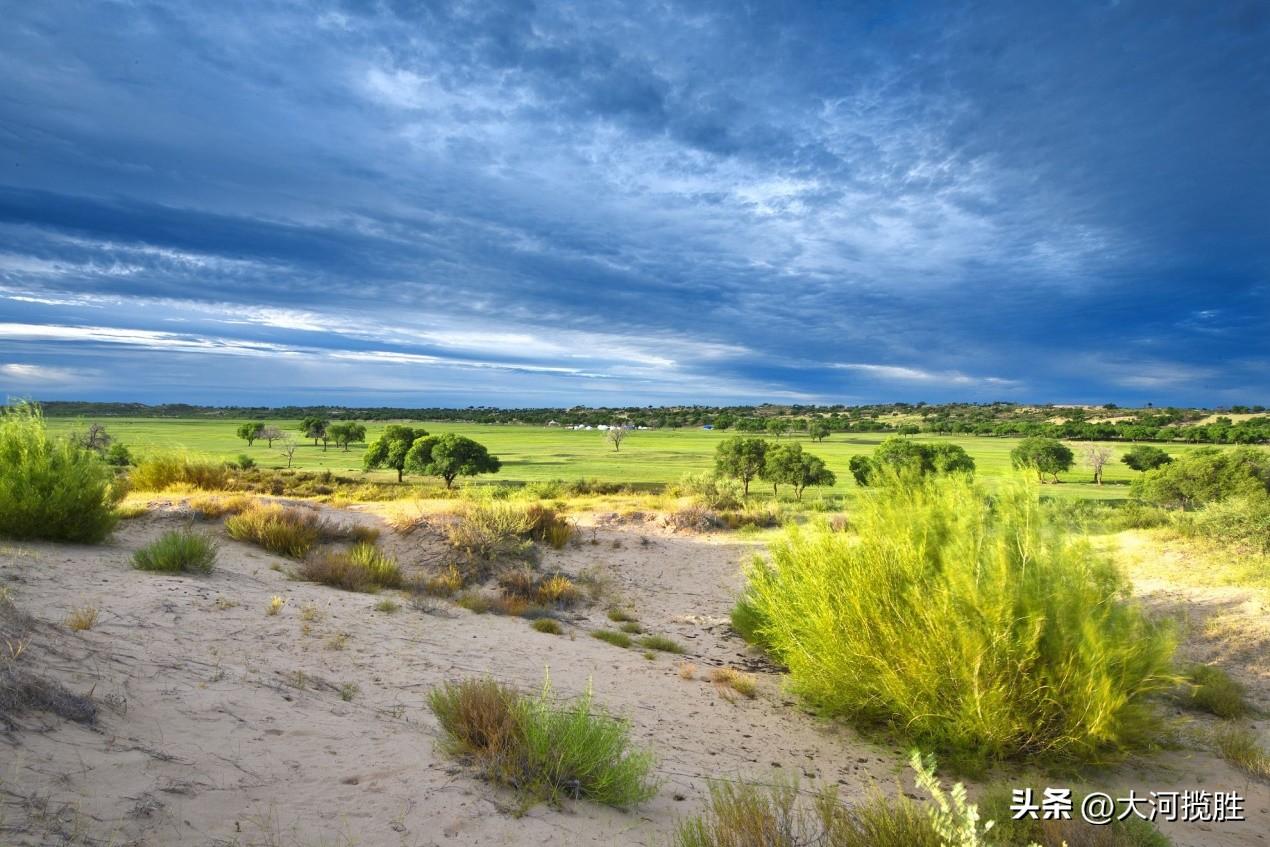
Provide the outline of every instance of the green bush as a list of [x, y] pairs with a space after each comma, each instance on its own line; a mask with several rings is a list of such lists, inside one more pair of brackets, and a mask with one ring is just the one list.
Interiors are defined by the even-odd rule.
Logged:
[[254, 543], [273, 553], [298, 559], [302, 559], [323, 538], [332, 537], [337, 533], [315, 511], [272, 504], [254, 504], [245, 510], [228, 518], [225, 524], [226, 531], [233, 539]]
[[1171, 462], [1148, 471], [1132, 482], [1135, 495], [1148, 502], [1167, 507], [1192, 509], [1231, 497], [1270, 494], [1270, 452], [1253, 447], [1241, 447], [1228, 450], [1206, 447], [1197, 449]]
[[711, 473], [698, 473], [683, 476], [676, 487], [676, 493], [680, 496], [690, 497], [705, 508], [713, 510], [738, 509], [743, 505], [743, 492], [741, 483], [735, 479], [724, 477]]
[[35, 405], [20, 403], [0, 412], [0, 536], [18, 539], [39, 539], [91, 543], [100, 542], [110, 534], [118, 520], [114, 507], [123, 491], [114, 483], [114, 472], [95, 453], [65, 438], [56, 438], [49, 435], [41, 411]]
[[637, 639], [637, 643], [642, 647], [649, 650], [679, 654], [683, 654], [685, 651], [682, 645], [668, 637], [660, 635], [648, 635], [641, 638]]
[[161, 491], [173, 486], [185, 486], [205, 490], [224, 490], [229, 486], [230, 473], [224, 464], [196, 459], [184, 454], [172, 453], [146, 456], [129, 473], [129, 482], [134, 490]]
[[629, 648], [632, 643], [632, 639], [625, 633], [617, 631], [604, 629], [600, 629], [591, 632], [592, 637], [618, 647], [623, 648]]
[[184, 572], [208, 573], [212, 570], [217, 554], [217, 547], [214, 541], [201, 533], [185, 530], [173, 530], [165, 533], [153, 542], [137, 551], [133, 558], [134, 567], [142, 570], [173, 573]]
[[990, 502], [966, 477], [936, 478], [887, 487], [858, 505], [856, 540], [823, 528], [790, 528], [772, 550], [772, 562], [750, 568], [746, 598], [759, 622], [749, 627], [790, 670], [793, 689], [822, 710], [864, 723], [889, 725], [964, 766], [1022, 755], [1089, 761], [1148, 742], [1160, 724], [1147, 696], [1171, 685], [1172, 637], [1123, 600], [1125, 585], [1115, 568], [1083, 539], [1069, 537], [1043, 522], [1036, 487], [1018, 485], [1001, 490]]
[[1221, 718], [1239, 718], [1249, 714], [1251, 710], [1245, 696], [1244, 687], [1234, 680], [1221, 668], [1209, 665], [1195, 665], [1188, 675], [1185, 701], [1190, 707], [1210, 713]]
[[1270, 496], [1262, 491], [1252, 494], [1235, 496], [1222, 500], [1209, 503], [1197, 511], [1181, 516], [1177, 523], [1178, 529], [1184, 534], [1198, 536], [1222, 543], [1248, 547], [1261, 552], [1270, 552]]
[[629, 724], [594, 707], [590, 691], [570, 703], [554, 703], [548, 686], [536, 697], [526, 697], [494, 680], [470, 679], [441, 686], [429, 692], [428, 702], [444, 733], [444, 748], [449, 754], [472, 758], [487, 778], [514, 788], [528, 801], [543, 800], [557, 805], [566, 798], [587, 800], [620, 808], [634, 807], [654, 795], [656, 787], [650, 775], [653, 762], [650, 754], [631, 747]]

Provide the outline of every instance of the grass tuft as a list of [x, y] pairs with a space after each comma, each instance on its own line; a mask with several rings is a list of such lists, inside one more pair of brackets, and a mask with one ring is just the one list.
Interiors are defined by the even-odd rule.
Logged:
[[734, 691], [749, 699], [756, 697], [758, 684], [754, 676], [729, 667], [720, 667], [712, 670], [710, 674], [710, 680], [723, 691]]
[[337, 533], [314, 510], [283, 506], [276, 504], [256, 504], [227, 520], [225, 526], [227, 533], [236, 540], [251, 542], [273, 553], [301, 560], [322, 540], [333, 536]]
[[445, 734], [444, 747], [449, 754], [472, 759], [486, 777], [515, 789], [527, 803], [544, 801], [557, 805], [566, 799], [582, 799], [619, 808], [631, 808], [650, 798], [657, 788], [651, 778], [652, 756], [631, 746], [629, 724], [594, 707], [590, 691], [572, 702], [555, 703], [547, 685], [537, 697], [525, 697], [506, 685], [487, 679], [470, 679], [441, 686], [429, 692], [428, 701]]
[[99, 614], [98, 607], [91, 605], [74, 608], [64, 620], [65, 626], [74, 631], [84, 631], [92, 629], [98, 620]]
[[1227, 719], [1243, 717], [1249, 714], [1251, 710], [1245, 696], [1244, 687], [1234, 680], [1220, 667], [1209, 665], [1197, 665], [1189, 672], [1186, 699], [1187, 706]]
[[381, 589], [403, 587], [403, 578], [399, 567], [394, 559], [380, 551], [373, 544], [359, 543], [347, 551], [334, 552], [303, 562], [298, 572], [304, 579], [345, 590], [372, 593]]
[[238, 514], [252, 507], [255, 501], [250, 496], [241, 494], [229, 496], [203, 494], [193, 496], [188, 499], [188, 505], [199, 517], [207, 519], [215, 519], [230, 515]]
[[616, 631], [604, 629], [600, 629], [591, 632], [592, 637], [618, 647], [623, 648], [629, 648], [633, 642], [631, 638], [624, 633]]
[[133, 566], [141, 570], [171, 573], [197, 573], [206, 574], [212, 571], [217, 555], [217, 545], [212, 539], [200, 533], [189, 530], [172, 530], [165, 533], [153, 542], [137, 551], [133, 557]]
[[1252, 730], [1230, 722], [1216, 729], [1212, 735], [1217, 750], [1221, 757], [1237, 768], [1252, 776], [1263, 779], [1270, 779], [1270, 755], [1260, 746], [1257, 734]]
[[641, 646], [649, 650], [660, 652], [679, 654], [683, 654], [686, 650], [679, 643], [668, 637], [660, 635], [648, 635], [641, 638], [637, 639], [637, 643]]
[[531, 628], [538, 632], [553, 635], [559, 635], [563, 634], [563, 630], [559, 622], [554, 619], [545, 617], [536, 619], [531, 622]]
[[201, 460], [179, 453], [149, 455], [129, 472], [129, 483], [134, 490], [161, 491], [175, 487], [187, 487], [206, 491], [225, 490], [230, 484], [230, 471], [223, 463]]

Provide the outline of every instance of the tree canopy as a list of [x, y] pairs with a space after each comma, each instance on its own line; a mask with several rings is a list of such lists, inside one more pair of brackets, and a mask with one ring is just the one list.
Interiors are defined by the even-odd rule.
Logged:
[[1173, 461], [1173, 457], [1163, 450], [1157, 447], [1146, 445], [1137, 445], [1124, 454], [1121, 458], [1121, 462], [1134, 470], [1143, 472], [1151, 470]]
[[1044, 481], [1044, 475], [1049, 474], [1054, 482], [1058, 482], [1058, 474], [1070, 470], [1076, 461], [1073, 451], [1056, 439], [1042, 436], [1024, 438], [1010, 453], [1013, 467], [1020, 469], [1030, 468], [1035, 470], [1039, 480]]
[[255, 422], [246, 422], [237, 427], [236, 436], [246, 441], [250, 447], [256, 439], [263, 437], [262, 432], [266, 425], [262, 422], [257, 421]]
[[936, 474], [965, 473], [973, 474], [976, 467], [974, 460], [961, 446], [949, 443], [925, 443], [892, 436], [881, 443], [871, 457], [858, 456], [852, 457], [849, 466], [857, 484], [868, 486], [882, 475], [921, 476]]
[[333, 441], [347, 452], [350, 444], [365, 441], [366, 427], [356, 422], [337, 422], [327, 427], [327, 433]]
[[367, 470], [379, 468], [394, 468], [398, 474], [398, 482], [402, 481], [405, 468], [407, 454], [416, 440], [429, 436], [426, 430], [397, 424], [390, 424], [385, 429], [382, 435], [368, 446], [364, 459], [364, 466]]
[[715, 462], [716, 470], [719, 474], [740, 480], [743, 485], [744, 495], [748, 496], [749, 483], [761, 474], [764, 469], [769, 443], [761, 438], [750, 438], [736, 436], [720, 442], [716, 448]]
[[457, 476], [472, 476], [484, 473], [497, 473], [502, 465], [498, 458], [489, 454], [486, 447], [472, 439], [451, 432], [437, 436], [429, 436], [418, 439], [410, 446], [405, 459], [405, 468], [412, 472], [441, 477], [449, 489]]
[[790, 484], [794, 489], [796, 498], [801, 500], [803, 491], [809, 486], [833, 486], [837, 478], [825, 465], [823, 460], [811, 454], [804, 452], [800, 444], [793, 443], [777, 446], [768, 450], [765, 459], [762, 478], [772, 483], [774, 493], [778, 493], [778, 484]]

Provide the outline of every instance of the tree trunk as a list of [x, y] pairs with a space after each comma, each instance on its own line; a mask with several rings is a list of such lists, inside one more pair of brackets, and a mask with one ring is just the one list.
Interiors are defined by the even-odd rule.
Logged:
[[400, 468], [397, 469], [398, 477], [398, 481], [400, 484], [403, 480], [403, 470]]

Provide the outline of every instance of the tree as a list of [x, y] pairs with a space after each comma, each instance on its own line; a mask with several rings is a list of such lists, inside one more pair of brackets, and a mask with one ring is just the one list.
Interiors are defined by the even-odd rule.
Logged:
[[314, 439], [314, 446], [317, 446], [318, 440], [326, 440], [326, 431], [329, 421], [320, 417], [314, 416], [303, 418], [298, 427], [305, 437]]
[[884, 480], [889, 474], [905, 477], [935, 474], [967, 473], [973, 474], [976, 468], [975, 462], [960, 445], [949, 443], [924, 443], [898, 437], [889, 437], [882, 442], [871, 457], [857, 456], [852, 458], [849, 467], [858, 484], [865, 486], [872, 484], [880, 476]]
[[1010, 453], [1013, 467], [1034, 469], [1040, 481], [1044, 482], [1044, 474], [1050, 474], [1056, 484], [1058, 480], [1058, 474], [1070, 470], [1074, 463], [1075, 459], [1072, 450], [1055, 438], [1041, 436], [1034, 436], [1023, 439]]
[[1082, 452], [1085, 463], [1093, 470], [1093, 481], [1098, 485], [1102, 485], [1103, 470], [1106, 464], [1111, 461], [1114, 454], [1110, 447], [1092, 443], [1084, 446]]
[[80, 445], [85, 449], [103, 455], [113, 440], [107, 432], [105, 426], [99, 423], [92, 423], [85, 434], [77, 437]]
[[351, 443], [361, 442], [365, 440], [366, 430], [365, 426], [355, 422], [342, 422], [330, 425], [327, 430], [327, 434], [338, 445], [342, 446], [347, 453]]
[[486, 447], [470, 438], [452, 433], [447, 433], [439, 436], [429, 436], [416, 439], [407, 452], [405, 459], [405, 468], [413, 472], [442, 477], [448, 490], [456, 477], [498, 472], [501, 466], [500, 459], [489, 454]]
[[614, 446], [615, 451], [620, 452], [620, 445], [629, 433], [623, 426], [614, 426], [607, 430], [604, 437]]
[[1147, 472], [1133, 483], [1134, 494], [1140, 498], [1160, 505], [1190, 509], [1237, 496], [1270, 496], [1270, 452], [1254, 447], [1238, 447], [1227, 451], [1213, 447], [1203, 447]]
[[744, 496], [748, 497], [748, 490], [750, 482], [761, 473], [764, 467], [769, 443], [762, 439], [737, 436], [721, 441], [716, 449], [715, 463], [717, 473], [740, 480], [743, 485]]
[[390, 424], [385, 429], [382, 435], [368, 446], [364, 459], [364, 469], [388, 468], [395, 469], [398, 474], [398, 482], [402, 481], [408, 453], [415, 440], [429, 436], [427, 431], [421, 428], [412, 428], [404, 425]]
[[278, 439], [280, 452], [287, 458], [287, 468], [291, 468], [294, 455], [299, 445], [295, 438], [288, 434], [284, 434]]
[[105, 459], [108, 464], [118, 467], [125, 467], [133, 464], [133, 458], [128, 448], [122, 444], [116, 443], [111, 446], [106, 455]]
[[1169, 463], [1173, 461], [1173, 457], [1162, 449], [1147, 445], [1140, 445], [1134, 447], [1121, 457], [1121, 461], [1133, 470], [1145, 472]]
[[273, 442], [283, 436], [282, 430], [275, 426], [270, 425], [261, 427], [256, 438], [266, 440], [269, 448], [273, 448]]
[[253, 444], [255, 440], [263, 437], [261, 434], [265, 427], [264, 422], [246, 422], [237, 427], [236, 433], [237, 437], [247, 441], [249, 448]]
[[797, 500], [801, 500], [803, 491], [810, 485], [833, 485], [836, 481], [835, 475], [827, 469], [821, 458], [803, 452], [801, 444], [793, 443], [775, 447], [767, 451], [762, 477], [773, 484], [774, 495], [778, 493], [778, 485], [784, 483], [793, 486]]
[[781, 436], [787, 433], [790, 428], [790, 424], [787, 420], [780, 418], [770, 418], [765, 425], [766, 431], [779, 440]]
[[831, 434], [831, 429], [828, 423], [822, 420], [816, 420], [811, 423], [808, 428], [808, 433], [811, 439], [817, 442], [821, 442]]
[[873, 464], [867, 456], [861, 455], [853, 455], [849, 461], [849, 469], [857, 484], [863, 487], [870, 486], [873, 469]]

